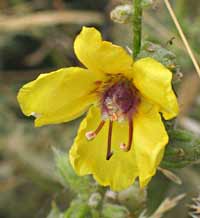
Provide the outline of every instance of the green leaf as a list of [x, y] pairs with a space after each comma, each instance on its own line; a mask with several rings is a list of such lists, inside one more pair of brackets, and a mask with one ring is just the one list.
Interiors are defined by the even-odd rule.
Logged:
[[177, 66], [176, 58], [175, 54], [163, 47], [162, 46], [149, 41], [144, 41], [142, 45], [141, 51], [140, 52], [138, 56], [138, 58], [151, 57], [155, 59], [159, 62], [161, 63], [169, 69], [174, 72], [180, 71], [179, 70], [179, 66]]
[[75, 192], [80, 193], [85, 193], [88, 195], [94, 190], [95, 186], [93, 182], [92, 181], [91, 177], [87, 176], [83, 176], [81, 177], [77, 175], [76, 174], [73, 169], [69, 161], [68, 154], [60, 151], [54, 148], [53, 148], [58, 175], [59, 175], [61, 183], [66, 187], [71, 189]]
[[141, 189], [138, 182], [136, 180], [132, 186], [127, 189], [124, 190], [118, 193], [118, 200], [120, 204], [126, 206], [130, 212], [134, 212], [134, 214], [138, 214], [139, 213], [144, 209], [146, 201], [147, 201], [147, 191], [145, 188]]
[[200, 138], [193, 134], [185, 130], [172, 129], [167, 133], [169, 133], [169, 137], [170, 139], [169, 143], [165, 152], [164, 158], [161, 164], [162, 167], [171, 169], [176, 168], [182, 168], [188, 165], [190, 165], [200, 160]]

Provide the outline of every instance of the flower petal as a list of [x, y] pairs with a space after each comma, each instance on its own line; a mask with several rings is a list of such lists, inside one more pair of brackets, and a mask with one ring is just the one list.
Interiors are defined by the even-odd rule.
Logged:
[[23, 86], [20, 90], [18, 96], [18, 100], [22, 110], [24, 114], [28, 116], [32, 115], [36, 115], [35, 126], [41, 126], [47, 124], [53, 124], [70, 121], [76, 118], [81, 115], [87, 110], [88, 106], [94, 102], [96, 97], [91, 92], [95, 87], [95, 82], [99, 79], [96, 75], [89, 72], [88, 70], [76, 67], [71, 67], [69, 68], [64, 68], [50, 73], [42, 74], [35, 80]]
[[77, 37], [75, 40], [74, 45], [74, 49], [77, 56], [82, 63], [90, 70], [96, 72], [111, 73], [109, 74], [123, 73], [125, 74], [129, 72], [131, 67], [133, 66], [133, 60], [122, 47], [115, 45], [110, 42], [106, 41], [102, 41], [101, 35], [99, 31], [98, 32], [95, 28], [91, 28], [83, 27], [83, 28], [81, 32]]
[[145, 58], [138, 60], [134, 65], [134, 75], [133, 73], [134, 84], [144, 96], [155, 103], [160, 106], [160, 107], [159, 111], [163, 113], [164, 118], [168, 120], [176, 116], [177, 115], [179, 110], [178, 107], [177, 99], [172, 89], [171, 83], [172, 77], [172, 73], [166, 68], [161, 64], [155, 60], [151, 58]]
[[95, 139], [88, 141], [85, 136], [86, 132], [96, 129], [101, 120], [100, 112], [98, 108], [93, 105], [86, 118], [82, 122], [78, 134], [72, 147], [70, 151], [70, 158], [72, 165], [77, 173], [80, 175], [93, 174], [94, 178], [103, 186], [110, 186], [114, 190], [118, 191], [126, 188], [130, 186], [138, 175], [136, 164], [135, 157], [133, 150], [125, 152], [120, 149], [119, 144], [127, 140], [128, 134], [128, 127], [127, 123], [120, 123], [114, 122], [113, 124], [112, 145], [112, 149], [114, 153], [110, 160], [106, 160], [107, 143], [108, 127], [108, 120]]
[[133, 137], [136, 155], [137, 163], [139, 174], [140, 186], [143, 187], [147, 185], [151, 178], [156, 172], [156, 170], [163, 156], [165, 147], [168, 142], [168, 136], [163, 123], [160, 115], [158, 111], [158, 108], [143, 100], [142, 101], [138, 109], [138, 113], [134, 116], [134, 132]]

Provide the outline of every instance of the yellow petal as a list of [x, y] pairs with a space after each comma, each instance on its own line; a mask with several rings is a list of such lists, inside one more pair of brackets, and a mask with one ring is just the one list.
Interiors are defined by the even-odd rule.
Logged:
[[158, 111], [158, 108], [143, 100], [142, 101], [138, 109], [138, 113], [134, 116], [134, 134], [133, 134], [137, 163], [139, 173], [139, 177], [141, 188], [147, 185], [151, 178], [156, 172], [156, 170], [163, 156], [165, 146], [168, 142], [168, 136], [163, 123], [160, 115]]
[[28, 116], [33, 115], [36, 117], [35, 124], [37, 126], [41, 126], [47, 124], [53, 124], [70, 121], [76, 118], [81, 115], [87, 110], [88, 106], [92, 104], [95, 100], [96, 96], [90, 92], [95, 88], [95, 83], [98, 79], [95, 74], [90, 73], [88, 70], [76, 67], [71, 67], [69, 68], [64, 68], [50, 73], [42, 74], [35, 80], [23, 86], [20, 90], [18, 96], [18, 100], [22, 110], [24, 114]]
[[115, 74], [118, 73], [122, 73], [126, 74], [129, 71], [133, 64], [133, 60], [122, 47], [115, 45], [110, 42], [106, 41], [102, 41], [101, 33], [94, 28], [90, 28], [84, 27], [83, 28], [81, 32], [77, 37], [75, 40], [74, 45], [74, 49], [77, 56], [82, 63], [90, 70], [96, 72]]
[[162, 112], [165, 119], [170, 119], [176, 116], [177, 115], [179, 110], [178, 107], [177, 99], [172, 89], [171, 83], [172, 77], [172, 73], [166, 68], [161, 64], [155, 60], [151, 58], [145, 58], [138, 60], [134, 65], [134, 72], [133, 77], [135, 86], [136, 86], [143, 95], [144, 96], [155, 103], [160, 106], [160, 112]]
[[123, 152], [119, 147], [119, 143], [128, 141], [128, 127], [127, 123], [120, 123], [114, 122], [113, 126], [112, 145], [112, 149], [114, 153], [110, 160], [106, 160], [107, 143], [108, 127], [108, 120], [100, 132], [94, 140], [88, 141], [85, 136], [87, 131], [95, 130], [100, 122], [101, 121], [99, 109], [94, 106], [92, 106], [86, 118], [82, 122], [78, 134], [72, 147], [70, 151], [70, 158], [72, 165], [77, 173], [80, 175], [93, 174], [94, 178], [103, 186], [110, 186], [112, 190], [118, 191], [126, 188], [130, 186], [138, 175], [136, 164], [135, 157], [133, 150], [129, 152]]

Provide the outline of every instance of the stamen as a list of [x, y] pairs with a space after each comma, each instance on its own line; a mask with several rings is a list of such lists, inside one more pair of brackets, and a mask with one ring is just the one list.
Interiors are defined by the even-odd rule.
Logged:
[[102, 120], [99, 125], [95, 131], [91, 131], [87, 132], [86, 133], [85, 135], [88, 140], [90, 140], [94, 139], [103, 127], [105, 123], [105, 120]]
[[109, 125], [108, 139], [107, 150], [106, 160], [108, 160], [112, 157], [113, 153], [111, 150], [112, 133], [113, 121], [110, 120]]
[[129, 134], [128, 145], [127, 147], [125, 143], [121, 143], [120, 146], [120, 147], [122, 150], [127, 152], [130, 151], [132, 143], [133, 135], [133, 121], [131, 118], [129, 121]]
[[113, 113], [111, 119], [113, 120], [111, 121], [115, 121], [119, 118], [118, 117], [116, 113]]

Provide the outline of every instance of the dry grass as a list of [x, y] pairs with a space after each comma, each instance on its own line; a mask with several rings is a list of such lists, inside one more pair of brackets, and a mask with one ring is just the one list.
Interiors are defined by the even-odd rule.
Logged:
[[104, 20], [104, 16], [101, 13], [90, 11], [66, 10], [62, 10], [64, 11], [50, 11], [36, 12], [28, 15], [22, 16], [6, 16], [1, 15], [0, 18], [0, 30], [1, 32], [20, 31], [27, 30], [31, 29], [35, 27], [46, 26], [51, 26], [59, 24], [78, 24], [82, 25], [95, 24], [102, 24]]

